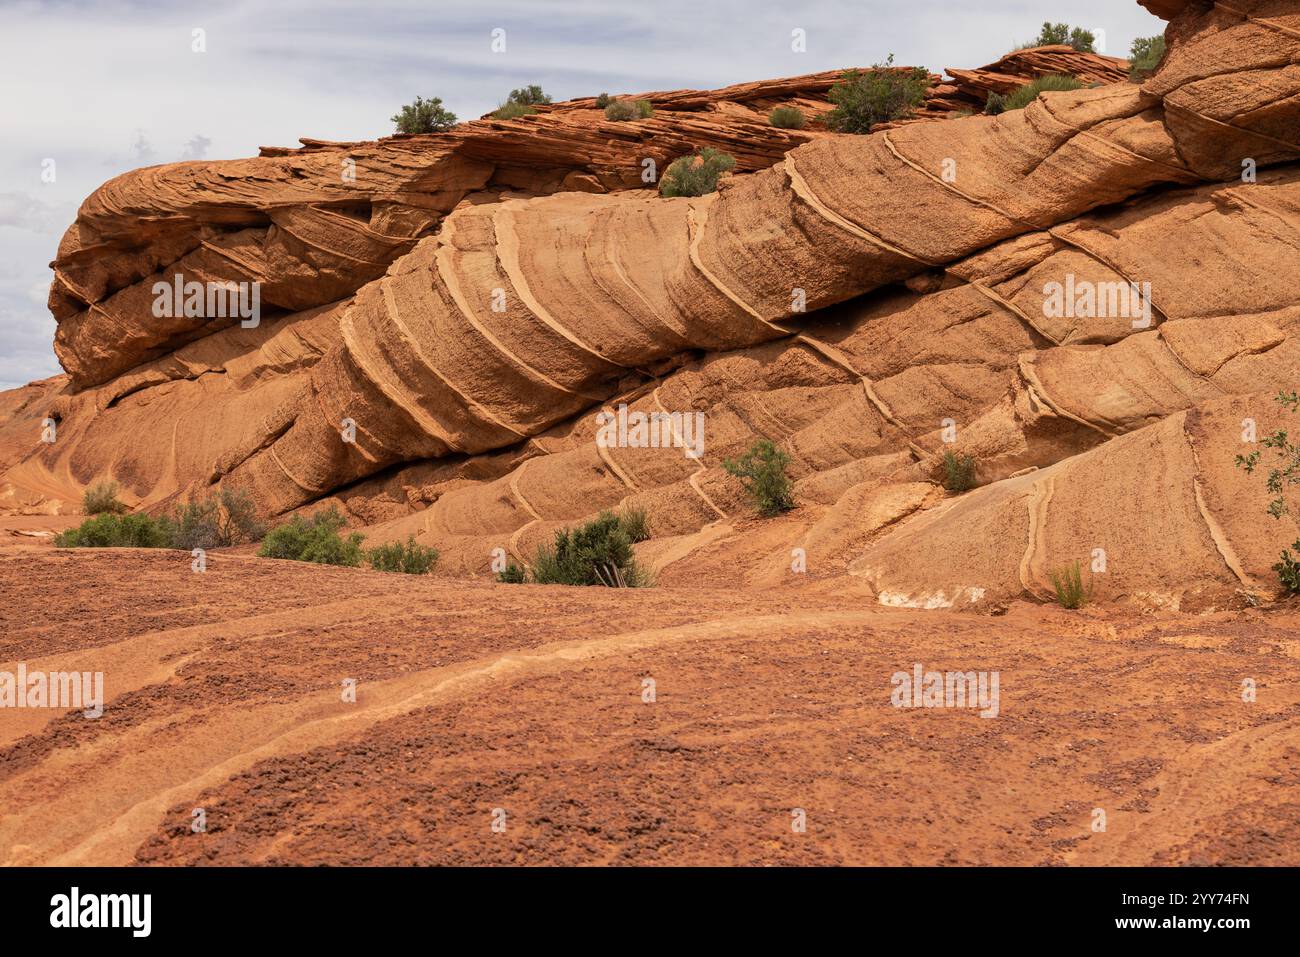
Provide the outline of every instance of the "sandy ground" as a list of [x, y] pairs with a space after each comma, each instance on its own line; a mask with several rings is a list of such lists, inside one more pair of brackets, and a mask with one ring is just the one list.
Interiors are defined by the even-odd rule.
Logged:
[[[0, 528], [0, 671], [103, 671], [108, 706], [100, 719], [52, 709], [0, 709], [0, 863], [52, 864], [439, 863], [450, 864], [1300, 864], [1300, 607], [1195, 616], [1013, 605], [1001, 616], [882, 610], [849, 593], [674, 586], [635, 591], [446, 582], [213, 553], [203, 575], [179, 551], [55, 550], [47, 540], [12, 534], [13, 522]], [[999, 715], [984, 719], [972, 708], [894, 708], [891, 676], [920, 662], [925, 670], [998, 672]], [[193, 809], [202, 807], [207, 831], [192, 831]], [[1243, 680], [1254, 680], [1257, 700], [1242, 701]], [[356, 702], [342, 700], [348, 679], [356, 680]]]

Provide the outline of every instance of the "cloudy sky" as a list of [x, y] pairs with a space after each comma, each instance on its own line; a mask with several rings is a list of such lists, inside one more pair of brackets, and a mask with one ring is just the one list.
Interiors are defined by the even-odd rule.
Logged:
[[[50, 346], [54, 325], [44, 303], [57, 242], [84, 197], [103, 181], [134, 167], [194, 158], [233, 158], [255, 155], [259, 145], [296, 145], [298, 136], [343, 140], [369, 139], [392, 132], [388, 117], [416, 95], [438, 96], [462, 118], [474, 118], [495, 107], [512, 87], [539, 82], [554, 98], [678, 88], [696, 88], [873, 63], [894, 52], [897, 63], [939, 68], [981, 66], [1036, 35], [1044, 17], [1086, 27], [1105, 39], [1102, 51], [1124, 57], [1133, 38], [1162, 32], [1163, 24], [1131, 0], [982, 0], [977, 5], [949, 0], [658, 0], [654, 3], [580, 0], [233, 0], [220, 4], [131, 0], [0, 0], [0, 336], [0, 390], [60, 371]], [[791, 51], [791, 31], [806, 31], [806, 53]], [[505, 52], [491, 51], [492, 31], [505, 29]], [[192, 51], [195, 29], [204, 30], [205, 52]], [[41, 178], [53, 159], [54, 182]]]

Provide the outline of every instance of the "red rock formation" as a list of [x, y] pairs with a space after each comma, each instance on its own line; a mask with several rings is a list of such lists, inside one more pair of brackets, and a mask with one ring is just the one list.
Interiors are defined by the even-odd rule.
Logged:
[[[1018, 52], [936, 88], [927, 109], [952, 110], [1042, 72], [1075, 72], [1106, 86], [1044, 96], [1021, 112], [910, 124], [860, 137], [770, 128], [764, 114], [775, 102], [822, 103], [834, 74], [653, 95], [654, 118], [610, 124], [584, 99], [513, 121], [477, 120], [446, 134], [265, 150], [257, 160], [163, 166], [118, 177], [87, 200], [61, 248], [51, 297], [59, 354], [70, 374], [11, 401], [6, 435], [31, 429], [47, 412], [60, 419], [58, 443], [9, 459], [0, 499], [27, 508], [62, 508], [87, 483], [110, 474], [147, 508], [220, 482], [250, 489], [272, 514], [336, 497], [379, 538], [415, 534], [444, 551], [444, 571], [479, 572], [498, 545], [525, 560], [555, 527], [624, 501], [648, 506], [658, 535], [646, 550], [661, 568], [688, 567], [693, 547], [726, 535], [744, 503], [719, 463], [760, 435], [777, 439], [792, 457], [803, 508], [791, 535], [819, 560], [858, 573], [886, 603], [932, 604], [1044, 592], [1044, 572], [1107, 531], [1121, 554], [1106, 597], [1219, 602], [1236, 589], [1264, 591], [1270, 555], [1294, 528], [1250, 526], [1243, 488], [1223, 465], [1227, 438], [1203, 430], [1248, 408], [1264, 422], [1259, 392], [1295, 384], [1294, 298], [1300, 147], [1300, 14], [1294, 1], [1262, 0], [1237, 7], [1178, 5], [1164, 64], [1140, 86], [1121, 81], [1124, 63], [1053, 47]], [[261, 282], [266, 313], [261, 327], [151, 317], [151, 283], [178, 270], [191, 278]], [[605, 449], [594, 443], [595, 412], [625, 402], [638, 412], [704, 411], [709, 429], [702, 461], [670, 449]], [[637, 188], [643, 158], [662, 163], [704, 144], [736, 154], [739, 172], [714, 195], [671, 201]], [[1070, 318], [1044, 310], [1048, 284], [1081, 282], [1116, 289], [1149, 282], [1149, 317]], [[946, 420], [990, 487], [953, 501], [938, 489]], [[1110, 482], [1086, 478], [1112, 465], [1136, 482], [1143, 460], [1160, 461], [1167, 522], [1150, 524], [1150, 496], [1121, 501]], [[1171, 542], [1193, 558], [1141, 567], [1137, 555]], [[759, 581], [789, 561], [785, 540], [750, 575]], [[1089, 508], [1097, 526], [1071, 538]], [[339, 439], [344, 421], [355, 424], [356, 442]]]

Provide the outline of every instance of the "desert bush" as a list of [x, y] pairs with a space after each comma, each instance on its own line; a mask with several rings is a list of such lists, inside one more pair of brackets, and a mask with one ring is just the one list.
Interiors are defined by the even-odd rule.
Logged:
[[613, 101], [611, 97], [607, 92], [603, 92], [595, 98], [595, 104], [596, 108], [603, 110]]
[[983, 112], [988, 115], [996, 115], [1005, 112], [1006, 108], [1007, 95], [991, 92], [987, 99]]
[[296, 560], [317, 563], [355, 567], [359, 565], [363, 556], [361, 545], [364, 536], [355, 532], [344, 538], [339, 534], [346, 521], [334, 505], [317, 512], [308, 519], [298, 516], [268, 532], [258, 553], [262, 557]]
[[544, 93], [541, 87], [536, 84], [511, 90], [506, 99], [491, 116], [498, 119], [512, 119], [536, 113], [536, 105], [550, 104], [552, 100], [550, 96]]
[[509, 120], [536, 113], [535, 108], [531, 105], [512, 103], [508, 103], [500, 105], [497, 110], [492, 113], [492, 118], [503, 120]]
[[[1285, 591], [1291, 594], [1300, 594], [1300, 562], [1294, 557], [1289, 549], [1283, 548], [1280, 561], [1274, 564], [1272, 568], [1278, 575], [1280, 583]], [[1291, 546], [1300, 556], [1300, 539]]]
[[560, 584], [582, 586], [643, 587], [652, 584], [648, 575], [635, 561], [632, 548], [632, 539], [619, 517], [608, 511], [603, 511], [596, 519], [576, 529], [567, 528], [557, 531], [553, 545], [540, 547], [534, 560], [532, 572], [534, 582], [541, 584]]
[[[1265, 448], [1275, 451], [1276, 463], [1268, 471], [1265, 488], [1272, 497], [1265, 511], [1277, 521], [1291, 512], [1286, 495], [1289, 488], [1300, 484], [1300, 444], [1290, 441], [1289, 430], [1279, 429], [1259, 440], [1263, 448], [1235, 458], [1234, 465], [1252, 475], [1259, 466]], [[1285, 590], [1291, 593], [1300, 593], [1300, 566], [1285, 548], [1280, 561], [1272, 566]], [[1300, 407], [1300, 392], [1294, 391], [1289, 392], [1281, 391], [1274, 399], [1280, 406], [1294, 414]], [[1292, 546], [1300, 554], [1300, 539]]]
[[512, 560], [508, 562], [505, 568], [497, 574], [497, 581], [503, 583], [517, 584], [526, 582], [526, 571]]
[[660, 192], [664, 197], [699, 196], [715, 191], [720, 177], [735, 166], [735, 159], [730, 155], [706, 146], [697, 155], [681, 157], [673, 161], [666, 170], [660, 182]]
[[128, 507], [117, 498], [119, 487], [116, 481], [104, 481], [87, 488], [83, 495], [83, 512], [87, 515], [97, 515], [105, 513], [120, 514], [129, 511]]
[[613, 121], [625, 121], [650, 118], [654, 112], [651, 102], [645, 99], [636, 100], [624, 99], [609, 100], [603, 108], [606, 119]]
[[1095, 35], [1090, 31], [1077, 27], [1070, 28], [1069, 24], [1044, 22], [1037, 38], [1021, 47], [1027, 48], [1050, 45], [1068, 45], [1080, 52], [1095, 52]]
[[1130, 54], [1130, 79], [1136, 82], [1144, 79], [1156, 70], [1163, 58], [1166, 50], [1165, 39], [1162, 34], [1150, 37], [1134, 39], [1131, 45]]
[[633, 544], [642, 542], [651, 538], [651, 533], [647, 511], [643, 508], [632, 507], [623, 511], [619, 516], [620, 525], [627, 534]]
[[868, 133], [874, 125], [906, 117], [923, 101], [930, 85], [926, 70], [918, 68], [904, 70], [893, 68], [893, 57], [891, 53], [886, 61], [865, 72], [850, 69], [830, 90], [828, 96], [835, 107], [826, 117], [827, 128], [838, 132], [859, 134]]
[[144, 514], [121, 514], [105, 512], [85, 521], [77, 528], [66, 530], [55, 537], [54, 544], [58, 547], [110, 547], [165, 548], [173, 547], [174, 530], [169, 519], [152, 517]]
[[975, 463], [972, 457], [968, 455], [958, 457], [953, 451], [946, 451], [943, 460], [944, 476], [942, 486], [949, 491], [960, 493], [974, 488], [976, 484], [976, 472]]
[[1085, 588], [1080, 563], [1076, 560], [1070, 565], [1054, 570], [1050, 574], [1057, 601], [1062, 607], [1069, 609], [1080, 609], [1091, 599], [1092, 585], [1090, 581]]
[[177, 508], [173, 518], [174, 547], [185, 549], [223, 547], [257, 541], [266, 534], [266, 526], [258, 519], [254, 502], [246, 490], [224, 489], [204, 499], [185, 503]]
[[1022, 109], [1035, 100], [1040, 92], [1046, 92], [1076, 90], [1084, 85], [1074, 77], [1056, 74], [1039, 77], [1006, 95], [995, 93], [990, 93], [983, 111], [987, 114], [994, 115], [1013, 110]]
[[548, 104], [552, 103], [552, 98], [544, 92], [539, 85], [534, 84], [526, 87], [511, 90], [506, 100], [506, 104], [515, 104], [529, 106]]
[[805, 126], [806, 118], [803, 112], [796, 107], [786, 106], [777, 106], [769, 114], [769, 123], [774, 127], [785, 129], [801, 129]]
[[442, 101], [438, 96], [427, 100], [417, 96], [413, 103], [403, 106], [399, 112], [390, 118], [395, 125], [397, 132], [417, 134], [447, 131], [457, 124], [457, 116], [443, 107]]
[[761, 515], [767, 518], [792, 509], [796, 506], [792, 494], [792, 484], [786, 472], [790, 460], [788, 455], [776, 447], [769, 439], [757, 440], [739, 459], [728, 459], [723, 462], [724, 469], [730, 474], [739, 478], [745, 490]]
[[393, 542], [387, 543], [368, 550], [365, 555], [366, 560], [373, 570], [421, 575], [430, 573], [436, 564], [440, 554], [435, 549], [417, 544], [413, 535], [409, 535], [405, 543]]

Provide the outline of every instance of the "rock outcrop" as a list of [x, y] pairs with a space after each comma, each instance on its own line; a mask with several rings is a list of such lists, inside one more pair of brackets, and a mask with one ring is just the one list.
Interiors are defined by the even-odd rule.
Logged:
[[[569, 101], [515, 121], [477, 120], [446, 134], [265, 150], [256, 160], [162, 166], [118, 177], [87, 200], [60, 248], [50, 306], [60, 323], [55, 344], [68, 375], [9, 394], [0, 436], [6, 446], [0, 504], [37, 510], [64, 508], [88, 482], [112, 475], [140, 506], [159, 508], [220, 483], [249, 489], [271, 515], [335, 500], [378, 538], [414, 535], [442, 550], [445, 573], [481, 573], [498, 546], [526, 561], [555, 528], [621, 503], [647, 506], [657, 537], [644, 549], [669, 578], [704, 554], [745, 553], [745, 582], [778, 581], [799, 546], [817, 575], [849, 573], [887, 605], [967, 606], [1047, 593], [1051, 570], [1101, 549], [1108, 558], [1098, 595], [1165, 605], [1220, 603], [1268, 594], [1271, 563], [1297, 527], [1263, 517], [1262, 493], [1232, 466], [1246, 417], [1263, 433], [1281, 420], [1268, 395], [1296, 385], [1300, 219], [1300, 3], [1275, 0], [1212, 5], [1149, 1], [1170, 22], [1166, 60], [1142, 85], [1126, 82], [1126, 63], [1048, 46], [934, 83], [921, 119], [972, 107], [1040, 72], [1072, 72], [1100, 86], [1042, 96], [1023, 111], [907, 123], [862, 137], [771, 128], [765, 112], [788, 101], [819, 115], [838, 72], [701, 92], [652, 92], [656, 115], [634, 123], [607, 123], [591, 101]], [[720, 463], [765, 435], [790, 453], [801, 510], [759, 534], [738, 526], [746, 506]], [[151, 315], [152, 283], [179, 273], [202, 282], [259, 283], [261, 324]], [[704, 414], [704, 455], [597, 443], [597, 413]], [[642, 172], [707, 144], [736, 155], [737, 173], [704, 198], [665, 199], [643, 187]], [[974, 456], [982, 489], [953, 499], [937, 483], [946, 450]], [[59, 422], [55, 444], [32, 449], [46, 415]]]

